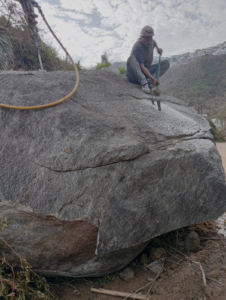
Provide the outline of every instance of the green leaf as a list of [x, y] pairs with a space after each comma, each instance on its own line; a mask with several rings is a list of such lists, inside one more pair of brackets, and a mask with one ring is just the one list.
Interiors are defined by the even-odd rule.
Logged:
[[0, 70], [5, 70], [9, 69], [12, 65], [14, 61], [13, 58], [13, 52], [11, 42], [9, 38], [6, 33], [6, 28], [0, 25]]

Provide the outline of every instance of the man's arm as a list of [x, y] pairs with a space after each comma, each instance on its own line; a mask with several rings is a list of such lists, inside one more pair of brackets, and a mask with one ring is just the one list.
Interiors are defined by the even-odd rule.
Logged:
[[155, 46], [157, 50], [157, 52], [161, 55], [162, 55], [163, 49], [159, 48], [155, 40]]
[[149, 78], [152, 79], [154, 87], [156, 85], [160, 85], [159, 81], [153, 76], [151, 74], [148, 70], [144, 65], [143, 63], [140, 63], [140, 67], [142, 72]]

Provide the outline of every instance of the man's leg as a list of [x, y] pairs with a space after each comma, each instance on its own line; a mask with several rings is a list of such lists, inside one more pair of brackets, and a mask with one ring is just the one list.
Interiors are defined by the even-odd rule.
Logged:
[[147, 81], [146, 77], [141, 70], [140, 66], [135, 56], [133, 55], [132, 55], [128, 58], [127, 63], [127, 79], [131, 82], [136, 83], [140, 83], [143, 87], [146, 83], [147, 85]]
[[[161, 62], [160, 71], [160, 75], [159, 75], [160, 77], [169, 69], [170, 65], [169, 61], [167, 60], [165, 60]], [[151, 66], [147, 68], [152, 75], [156, 78], [157, 78], [158, 62], [157, 64], [151, 65]], [[152, 84], [152, 81], [149, 77], [147, 80], [149, 85]]]

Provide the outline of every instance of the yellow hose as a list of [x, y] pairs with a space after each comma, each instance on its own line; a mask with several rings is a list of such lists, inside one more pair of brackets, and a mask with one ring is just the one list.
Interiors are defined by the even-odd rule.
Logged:
[[46, 108], [54, 106], [59, 104], [65, 101], [71, 97], [76, 91], [78, 87], [79, 83], [79, 73], [77, 67], [72, 58], [69, 54], [65, 48], [56, 36], [49, 25], [45, 18], [43, 14], [42, 15], [42, 16], [47, 26], [51, 32], [62, 48], [68, 56], [72, 63], [75, 70], [76, 76], [76, 82], [75, 86], [71, 92], [65, 97], [59, 100], [48, 104], [36, 106], [18, 106], [8, 105], [0, 103], [0, 107], [11, 109], [20, 110], [33, 110]]

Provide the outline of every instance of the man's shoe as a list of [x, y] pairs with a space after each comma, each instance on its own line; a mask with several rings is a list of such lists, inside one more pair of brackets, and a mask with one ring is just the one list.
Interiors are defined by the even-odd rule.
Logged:
[[146, 84], [142, 86], [142, 91], [149, 94], [151, 93], [151, 91], [148, 86], [148, 84]]

